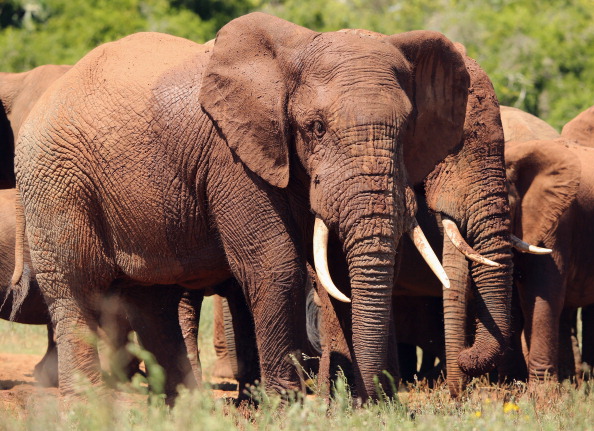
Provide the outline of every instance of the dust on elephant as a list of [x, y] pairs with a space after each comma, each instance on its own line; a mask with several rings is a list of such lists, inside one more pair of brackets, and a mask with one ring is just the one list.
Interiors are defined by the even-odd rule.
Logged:
[[[503, 158], [504, 141], [497, 98], [489, 78], [474, 60], [464, 55], [466, 69], [470, 76], [470, 88], [463, 134], [458, 150], [439, 163], [423, 182], [414, 182], [419, 204], [418, 220], [434, 248], [443, 246], [443, 265], [450, 279], [451, 289], [445, 289], [421, 259], [417, 259], [415, 250], [405, 237], [399, 276], [393, 293], [439, 296], [444, 295], [445, 341], [447, 352], [448, 385], [452, 395], [457, 397], [466, 379], [465, 373], [475, 376], [486, 372], [493, 368], [505, 350], [509, 333], [509, 310], [512, 278], [509, 209], [505, 185], [505, 170]], [[471, 346], [465, 330], [466, 314], [467, 281], [470, 274], [473, 282], [471, 295], [475, 298], [477, 314], [476, 335]], [[336, 315], [330, 307], [323, 307], [330, 312], [325, 318], [326, 330], [334, 333], [342, 329], [348, 338], [348, 315], [335, 303]], [[475, 260], [469, 264], [465, 257], [450, 240], [442, 241], [441, 219], [448, 219], [450, 228], [457, 231], [456, 241], [463, 252]], [[332, 335], [332, 339], [339, 340], [330, 348], [345, 354], [339, 337]], [[433, 142], [438, 142], [441, 129], [433, 128]], [[465, 49], [459, 44], [458, 48], [463, 55]]]
[[560, 138], [560, 134], [551, 126], [543, 120], [533, 115], [514, 107], [501, 106], [501, 119], [504, 131], [505, 138], [505, 142], [514, 141], [543, 140]]
[[[265, 14], [257, 13], [238, 18], [221, 28], [212, 48], [164, 34], [141, 33], [101, 46], [90, 52], [46, 92], [27, 119], [16, 147], [17, 184], [22, 199], [32, 259], [56, 328], [62, 394], [76, 393], [73, 377], [77, 372], [93, 383], [99, 382], [95, 350], [84, 341], [96, 326], [96, 300], [113, 283], [179, 284], [192, 289], [211, 287], [235, 275], [245, 291], [247, 303], [253, 313], [262, 375], [268, 390], [299, 389], [298, 374], [286, 358], [303, 332], [295, 322], [296, 304], [303, 304], [305, 258], [311, 248], [315, 213], [319, 233], [336, 235], [348, 263], [352, 290], [353, 342], [362, 398], [377, 397], [374, 379], [385, 366], [396, 240], [413, 226], [414, 202], [406, 190], [405, 163], [409, 178], [417, 183], [460, 142], [468, 89], [468, 76], [461, 57], [445, 37], [429, 31], [380, 40], [338, 33], [317, 33]], [[176, 386], [190, 375], [183, 346], [169, 351], [166, 390], [170, 400]], [[426, 131], [440, 130], [439, 147]], [[43, 174], [51, 174], [54, 181], [42, 181]], [[162, 314], [146, 318], [165, 319]]]
[[553, 249], [553, 254], [545, 256], [518, 255], [514, 260], [516, 268], [515, 282], [518, 286], [524, 318], [524, 327], [528, 353], [527, 361], [529, 378], [539, 380], [547, 376], [556, 377], [558, 372], [559, 326], [563, 308], [574, 308], [594, 303], [594, 291], [591, 287], [594, 280], [589, 243], [594, 233], [589, 221], [594, 215], [594, 197], [591, 192], [594, 187], [594, 173], [591, 168], [594, 158], [594, 149], [581, 146], [564, 139], [542, 141], [512, 142], [506, 144], [506, 164], [512, 207], [513, 231], [531, 242]]
[[573, 139], [579, 142], [579, 144], [590, 147], [594, 147], [594, 105], [579, 114], [565, 125], [562, 130], [561, 135], [565, 138]]
[[23, 122], [41, 95], [53, 82], [64, 74], [72, 66], [64, 65], [43, 65], [29, 71], [21, 73], [0, 73], [0, 189], [15, 188], [14, 161], [14, 143]]

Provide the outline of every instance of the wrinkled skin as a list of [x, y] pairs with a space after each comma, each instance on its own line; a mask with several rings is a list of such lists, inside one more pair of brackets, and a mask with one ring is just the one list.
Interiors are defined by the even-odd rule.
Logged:
[[[212, 287], [234, 276], [242, 286], [254, 320], [262, 376], [268, 390], [299, 389], [298, 373], [286, 359], [303, 331], [295, 312], [302, 307], [306, 255], [311, 248], [312, 213], [320, 217], [340, 243], [352, 287], [353, 347], [361, 398], [377, 398], [374, 378], [385, 366], [396, 242], [409, 226], [414, 203], [405, 199], [405, 162], [409, 178], [418, 182], [459, 143], [469, 80], [460, 56], [442, 35], [422, 31], [407, 39], [391, 38], [385, 41], [335, 33], [320, 34], [258, 12], [232, 21], [220, 31], [212, 48], [155, 32], [133, 35], [93, 50], [46, 92], [23, 127], [16, 151], [17, 184], [21, 194], [32, 259], [57, 332], [61, 394], [77, 393], [72, 376], [77, 373], [98, 384], [97, 352], [83, 340], [96, 329], [97, 298], [113, 283], [176, 284], [193, 289]], [[166, 393], [171, 401], [178, 383], [193, 381], [183, 339], [169, 342]], [[166, 322], [166, 313], [157, 311], [150, 320], [155, 343], [172, 332], [156, 321]], [[432, 158], [427, 158], [429, 124], [443, 130], [440, 148], [431, 143]], [[158, 289], [143, 295], [141, 286], [132, 295], [140, 310], [157, 302], [149, 299]], [[42, 172], [51, 172], [55, 180], [47, 183], [38, 179]], [[440, 94], [448, 94], [443, 103], [434, 103]]]
[[[512, 269], [511, 263], [509, 207], [505, 190], [505, 174], [503, 156], [503, 134], [499, 112], [499, 105], [490, 80], [473, 59], [465, 57], [466, 67], [471, 79], [462, 144], [459, 150], [442, 161], [427, 177], [423, 185], [416, 186], [419, 208], [417, 218], [434, 249], [439, 250], [443, 247], [443, 266], [450, 279], [451, 288], [442, 292], [441, 285], [406, 237], [403, 241], [402, 262], [393, 295], [413, 294], [444, 297], [445, 338], [449, 388], [452, 396], [458, 396], [467, 379], [466, 375], [476, 376], [489, 371], [497, 364], [506, 347], [509, 336]], [[457, 225], [469, 244], [482, 255], [501, 264], [497, 269], [468, 262], [465, 257], [454, 248], [449, 240], [443, 241], [440, 231], [439, 215], [435, 216], [433, 212], [449, 216]], [[342, 340], [348, 339], [348, 325], [345, 321], [343, 305], [335, 304], [335, 310], [328, 306], [323, 306], [327, 313], [324, 318], [327, 330], [332, 331], [332, 345], [330, 351], [348, 359], [348, 353]], [[469, 296], [475, 298], [477, 314], [476, 334], [472, 345], [466, 333], [466, 300]], [[327, 379], [325, 364], [329, 361], [323, 358], [321, 377]], [[440, 129], [434, 128], [433, 142], [439, 141]], [[333, 335], [340, 327], [344, 328], [345, 337]], [[473, 282], [470, 292], [467, 283], [469, 274]]]
[[[11, 288], [11, 281], [15, 259], [15, 228], [16, 224], [15, 207], [16, 190], [9, 189], [0, 191], [0, 318], [23, 324], [48, 325], [48, 346], [45, 354], [41, 361], [35, 366], [34, 375], [37, 381], [44, 386], [58, 386], [58, 374], [57, 353], [53, 329], [47, 306], [39, 288], [31, 263], [28, 249], [25, 249], [24, 272], [22, 283], [16, 288]], [[109, 366], [105, 363], [105, 368], [117, 373], [124, 373], [117, 378], [130, 378], [138, 369], [139, 362], [124, 350], [128, 340], [128, 334], [130, 326], [122, 310], [115, 306], [108, 307], [108, 299], [115, 299], [117, 304], [117, 296], [110, 291], [110, 295], [102, 305], [104, 310], [110, 309], [109, 313], [105, 312], [102, 317], [102, 338], [107, 344], [111, 351], [108, 358]]]
[[561, 134], [564, 138], [572, 139], [578, 141], [581, 146], [594, 147], [594, 105], [578, 115], [563, 127]]
[[518, 288], [524, 317], [524, 326], [528, 355], [527, 361], [529, 378], [534, 381], [542, 380], [547, 376], [558, 377], [559, 345], [559, 329], [563, 308], [570, 309], [594, 303], [594, 291], [591, 287], [593, 279], [590, 245], [593, 233], [589, 220], [594, 214], [594, 197], [592, 193], [594, 177], [591, 168], [594, 158], [594, 149], [584, 147], [564, 139], [542, 141], [512, 142], [506, 144], [506, 164], [509, 183], [514, 233], [530, 243], [543, 245], [553, 250], [552, 255], [542, 256], [518, 254], [515, 259], [516, 267], [515, 282]]

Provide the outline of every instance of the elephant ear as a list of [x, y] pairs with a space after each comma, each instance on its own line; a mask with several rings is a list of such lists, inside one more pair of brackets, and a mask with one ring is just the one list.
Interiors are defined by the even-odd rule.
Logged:
[[581, 165], [578, 158], [571, 150], [572, 144], [562, 139], [550, 141], [539, 141], [511, 142], [507, 143], [505, 148], [506, 170], [508, 181], [515, 186], [521, 203], [520, 212], [521, 217], [516, 223], [516, 234], [525, 241], [534, 244], [542, 242], [549, 232], [555, 227], [558, 220], [569, 207], [575, 199], [581, 179]]
[[441, 161], [461, 143], [465, 118], [470, 79], [462, 55], [450, 40], [440, 33], [428, 31], [413, 31], [390, 36], [388, 40], [401, 51], [412, 67], [413, 80], [410, 98], [413, 104], [414, 114], [408, 123], [404, 138], [404, 161], [411, 183], [418, 184], [434, 169], [435, 165]]
[[213, 52], [204, 72], [200, 96], [202, 108], [211, 117], [234, 154], [252, 171], [274, 186], [286, 187], [289, 180], [289, 142], [286, 109], [291, 72], [289, 62], [296, 48], [310, 42], [317, 33], [275, 17], [261, 13], [252, 13], [236, 19], [221, 28], [214, 43]]

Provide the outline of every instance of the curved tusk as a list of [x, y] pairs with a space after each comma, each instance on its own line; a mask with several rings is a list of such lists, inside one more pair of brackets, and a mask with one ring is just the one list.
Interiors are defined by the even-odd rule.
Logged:
[[528, 253], [540, 255], [548, 254], [552, 253], [552, 249], [535, 246], [523, 241], [514, 235], [512, 233], [510, 236], [513, 247], [520, 251], [524, 253]]
[[461, 234], [455, 222], [446, 217], [442, 217], [442, 224], [445, 232], [455, 247], [465, 256], [470, 260], [478, 263], [493, 267], [500, 267], [500, 264], [484, 257], [470, 246], [465, 240]]
[[330, 296], [342, 302], [351, 302], [351, 300], [346, 296], [336, 287], [331, 278], [328, 267], [327, 256], [328, 236], [329, 232], [328, 228], [320, 218], [316, 216], [314, 227], [313, 240], [314, 264], [318, 278], [321, 284]]
[[426, 262], [440, 281], [444, 288], [450, 288], [450, 281], [445, 271], [431, 247], [422, 230], [415, 219], [414, 222], [414, 226], [412, 230], [408, 232], [416, 247]]

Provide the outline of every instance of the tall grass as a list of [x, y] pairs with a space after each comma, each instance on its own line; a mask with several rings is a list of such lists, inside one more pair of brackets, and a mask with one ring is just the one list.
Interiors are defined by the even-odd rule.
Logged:
[[[452, 401], [444, 384], [430, 391], [423, 382], [400, 389], [397, 399], [373, 403], [358, 409], [344, 380], [339, 378], [333, 389], [333, 401], [329, 404], [316, 394], [306, 396], [298, 395], [291, 401], [285, 402], [279, 397], [270, 397], [256, 390], [256, 397], [260, 399], [260, 407], [244, 406], [236, 408], [229, 399], [216, 399], [209, 388], [192, 392], [182, 389], [174, 408], [165, 407], [162, 397], [155, 395], [146, 397], [146, 386], [137, 381], [123, 386], [124, 391], [112, 391], [108, 394], [89, 389], [83, 401], [61, 400], [45, 392], [33, 393], [23, 409], [8, 403], [0, 403], [0, 430], [149, 430], [153, 431], [168, 430], [289, 430], [312, 431], [347, 430], [481, 430], [571, 430], [594, 429], [592, 384], [587, 382], [577, 389], [570, 385], [543, 385], [536, 399], [527, 395], [525, 384], [498, 387], [481, 380], [474, 380], [465, 397], [459, 402]], [[209, 369], [214, 359], [212, 344], [212, 303], [205, 301], [200, 337], [201, 351], [207, 382]], [[7, 331], [3, 324], [0, 335]]]

